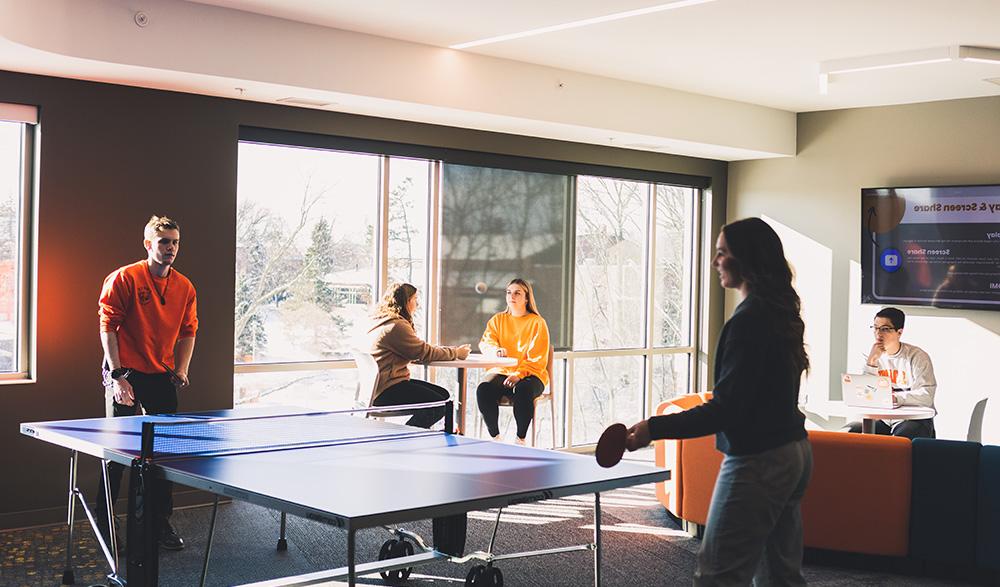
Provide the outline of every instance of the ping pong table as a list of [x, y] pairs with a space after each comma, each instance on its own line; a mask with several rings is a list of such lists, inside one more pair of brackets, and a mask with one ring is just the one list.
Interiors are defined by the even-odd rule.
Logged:
[[[601, 586], [600, 492], [669, 479], [671, 472], [636, 463], [622, 463], [611, 469], [601, 469], [592, 457], [481, 440], [453, 434], [450, 416], [443, 432], [364, 418], [348, 412], [292, 413], [262, 408], [171, 415], [84, 419], [20, 424], [22, 433], [70, 450], [68, 518], [71, 544], [76, 500], [94, 526], [94, 519], [75, 480], [79, 453], [130, 466], [125, 578], [119, 575], [113, 523], [109, 546], [95, 533], [111, 567], [109, 582], [136, 587], [156, 586], [158, 579], [155, 500], [142, 499], [165, 480], [320, 522], [346, 530], [347, 567], [255, 583], [256, 587], [313, 585], [344, 578], [354, 587], [358, 576], [379, 571], [385, 579], [406, 579], [413, 567], [441, 559], [464, 564], [471, 560], [486, 562], [471, 569], [465, 585], [503, 585], [496, 560], [584, 550], [593, 550], [594, 585]], [[594, 494], [594, 542], [524, 553], [494, 554], [492, 538], [488, 551], [464, 555], [466, 512], [590, 493]], [[402, 529], [393, 530], [398, 539], [385, 542], [377, 562], [356, 564], [355, 533], [362, 529], [427, 519], [435, 518], [435, 546], [427, 546], [419, 536]], [[207, 574], [216, 514], [213, 510], [201, 582]], [[71, 548], [68, 544], [65, 582], [72, 582]], [[442, 537], [438, 536], [438, 521], [457, 521], [461, 524], [442, 524]], [[444, 538], [458, 528], [462, 536]]]

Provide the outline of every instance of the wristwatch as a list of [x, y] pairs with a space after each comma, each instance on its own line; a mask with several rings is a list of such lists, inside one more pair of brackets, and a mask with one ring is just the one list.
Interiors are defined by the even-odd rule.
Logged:
[[111, 370], [110, 375], [111, 378], [116, 380], [123, 377], [127, 377], [128, 374], [130, 374], [130, 370], [123, 367], [122, 367]]

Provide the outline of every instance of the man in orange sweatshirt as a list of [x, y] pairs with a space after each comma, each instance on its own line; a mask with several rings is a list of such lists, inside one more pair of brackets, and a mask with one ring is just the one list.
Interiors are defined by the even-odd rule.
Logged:
[[[167, 414], [176, 412], [178, 404], [177, 390], [189, 384], [188, 371], [193, 352], [198, 324], [195, 289], [190, 281], [173, 268], [180, 244], [180, 231], [177, 222], [165, 216], [153, 216], [145, 226], [143, 243], [148, 258], [115, 270], [105, 279], [99, 300], [100, 335], [104, 353], [103, 373], [106, 392], [106, 416], [113, 417], [141, 414]], [[159, 514], [159, 542], [165, 549], [178, 550], [184, 548], [184, 542], [175, 532], [169, 520], [172, 510], [172, 489], [169, 483], [162, 483], [163, 492], [156, 497]], [[108, 471], [112, 502], [117, 497], [124, 467], [109, 462]], [[105, 538], [109, 537], [103, 483], [96, 511]]]

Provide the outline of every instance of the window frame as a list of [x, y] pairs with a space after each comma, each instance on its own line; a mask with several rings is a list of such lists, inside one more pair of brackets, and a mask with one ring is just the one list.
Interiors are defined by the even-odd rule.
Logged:
[[36, 299], [37, 283], [37, 170], [39, 163], [38, 142], [38, 124], [37, 109], [32, 106], [0, 103], [0, 121], [21, 125], [21, 146], [19, 160], [19, 188], [18, 249], [16, 255], [19, 269], [15, 277], [16, 281], [15, 309], [16, 321], [15, 359], [12, 371], [0, 374], [0, 384], [35, 383], [37, 368], [37, 303]]

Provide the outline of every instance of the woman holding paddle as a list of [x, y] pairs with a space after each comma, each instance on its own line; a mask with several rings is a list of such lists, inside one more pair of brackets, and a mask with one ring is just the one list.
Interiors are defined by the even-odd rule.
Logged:
[[738, 290], [744, 298], [722, 329], [716, 353], [713, 399], [682, 413], [653, 417], [629, 428], [626, 441], [629, 451], [646, 446], [653, 440], [687, 438], [717, 434], [716, 446], [725, 455], [715, 487], [694, 579], [694, 585], [746, 585], [753, 584], [806, 585], [801, 573], [802, 539], [800, 504], [812, 471], [812, 454], [804, 426], [804, 417], [797, 407], [800, 379], [810, 365], [803, 343], [804, 324], [800, 316], [800, 300], [792, 285], [792, 275], [779, 238], [772, 228], [759, 218], [747, 218], [724, 226], [718, 238], [713, 264], [723, 287]]

